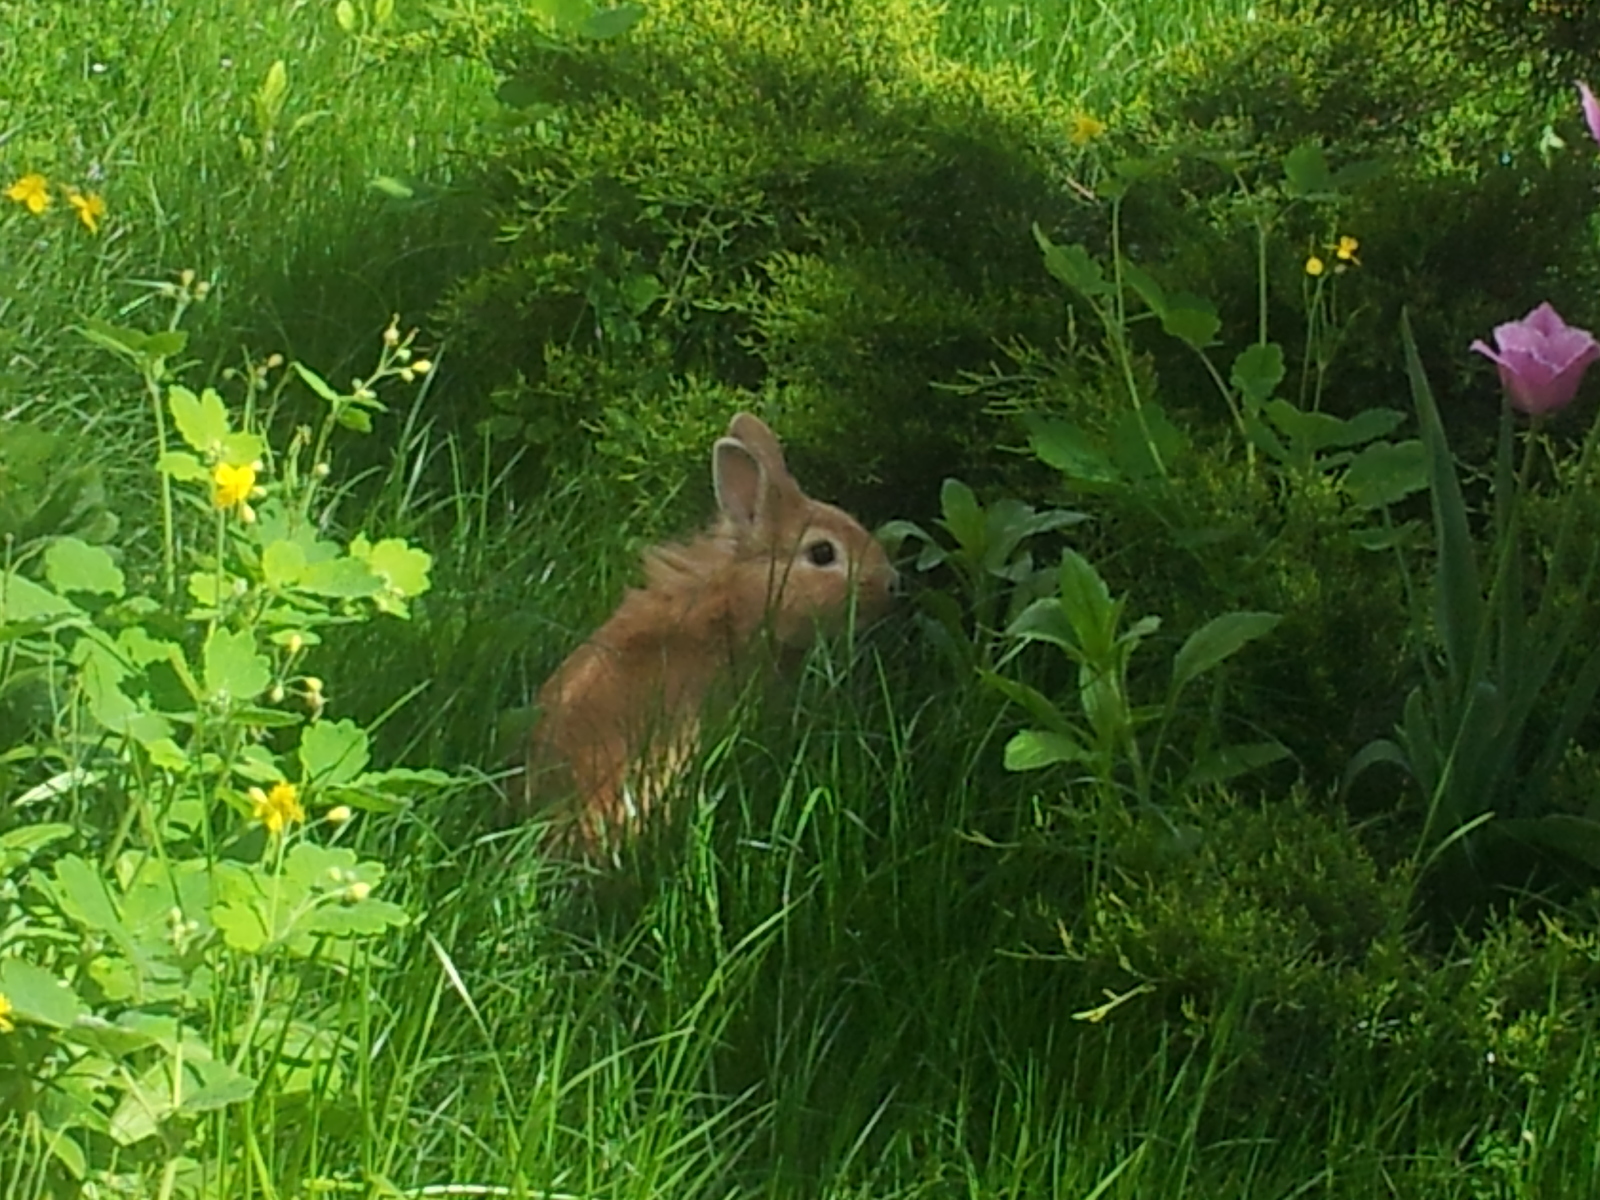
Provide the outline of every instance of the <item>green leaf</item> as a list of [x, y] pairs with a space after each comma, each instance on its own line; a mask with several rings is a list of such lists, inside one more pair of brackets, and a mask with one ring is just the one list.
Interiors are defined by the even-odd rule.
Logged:
[[92, 546], [75, 537], [60, 537], [51, 544], [45, 554], [45, 575], [58, 593], [78, 592], [119, 597], [124, 594], [124, 575], [107, 550], [99, 546]]
[[1060, 606], [1075, 634], [1078, 643], [1089, 657], [1094, 658], [1109, 648], [1113, 639], [1117, 608], [1103, 579], [1090, 562], [1075, 550], [1068, 548], [1063, 551], [1058, 577]]
[[1052, 596], [1036, 600], [1027, 606], [1006, 629], [1007, 636], [1028, 641], [1042, 641], [1058, 646], [1074, 656], [1082, 652], [1082, 642], [1059, 597]]
[[1184, 779], [1185, 786], [1192, 787], [1214, 785], [1277, 762], [1289, 756], [1289, 750], [1279, 742], [1271, 741], [1220, 747], [1203, 756]]
[[332, 404], [339, 404], [344, 398], [328, 384], [317, 374], [297, 361], [290, 364], [299, 376], [318, 396]]
[[308, 564], [297, 583], [298, 590], [314, 595], [337, 598], [351, 599], [372, 596], [382, 588], [384, 582], [371, 571], [365, 563], [356, 558], [342, 556], [337, 558]]
[[1064, 474], [1068, 480], [1092, 490], [1113, 486], [1122, 482], [1122, 475], [1103, 448], [1083, 429], [1065, 421], [1033, 418], [1027, 421], [1030, 448], [1038, 459]]
[[57, 861], [54, 871], [55, 892], [57, 901], [68, 917], [92, 932], [106, 934], [123, 946], [131, 944], [131, 938], [120, 917], [104, 877], [98, 870], [76, 855], [68, 855]]
[[1217, 666], [1250, 642], [1264, 636], [1277, 626], [1282, 618], [1277, 614], [1261, 612], [1237, 612], [1223, 615], [1213, 619], [1190, 635], [1173, 659], [1173, 691], [1177, 692], [1194, 679]]
[[1206, 298], [1188, 293], [1177, 293], [1169, 298], [1168, 307], [1161, 313], [1161, 323], [1165, 332], [1197, 350], [1203, 350], [1214, 344], [1222, 323], [1214, 304]]
[[188, 389], [174, 384], [168, 391], [168, 406], [178, 431], [188, 445], [203, 456], [214, 457], [220, 453], [224, 438], [230, 433], [226, 407], [218, 394], [212, 389], [205, 389], [198, 397]]
[[52, 973], [30, 962], [14, 957], [0, 958], [0, 991], [10, 1002], [16, 1017], [58, 1029], [70, 1028], [86, 1011], [76, 994]]
[[1435, 612], [1452, 686], [1461, 693], [1468, 684], [1467, 674], [1473, 667], [1474, 646], [1484, 621], [1484, 598], [1465, 507], [1455, 465], [1415, 342], [1407, 312], [1402, 311], [1401, 326], [1406, 366], [1427, 457], [1437, 549], [1435, 576]]
[[1397, 502], [1429, 486], [1428, 452], [1421, 441], [1413, 439], [1397, 443], [1379, 442], [1366, 446], [1352, 461], [1341, 483], [1357, 506], [1366, 509], [1377, 509]]
[[1246, 411], [1258, 411], [1270, 400], [1286, 373], [1283, 348], [1273, 341], [1249, 346], [1236, 357], [1231, 369], [1230, 380], [1242, 397]]
[[199, 1078], [199, 1086], [192, 1089], [184, 1088], [179, 1110], [190, 1114], [215, 1110], [247, 1100], [255, 1093], [257, 1082], [223, 1062], [208, 1058], [189, 1059], [189, 1066]]
[[1016, 772], [1034, 770], [1065, 762], [1083, 762], [1092, 759], [1092, 752], [1074, 736], [1058, 732], [1025, 730], [1013, 736], [1007, 743], [1004, 753], [1004, 765], [1007, 770]]
[[1112, 287], [1106, 280], [1100, 266], [1080, 243], [1057, 247], [1036, 223], [1033, 227], [1034, 236], [1043, 253], [1046, 269], [1055, 278], [1070, 288], [1091, 299], [1107, 295]]
[[343, 719], [336, 722], [320, 721], [308, 726], [302, 731], [298, 754], [306, 781], [321, 786], [344, 784], [356, 780], [370, 760], [368, 734], [351, 720]]
[[169, 358], [181, 354], [187, 346], [188, 338], [187, 332], [180, 329], [169, 329], [146, 335], [144, 346], [144, 353], [155, 358]]
[[209, 700], [228, 702], [249, 701], [260, 695], [270, 684], [272, 677], [269, 660], [258, 652], [253, 634], [248, 630], [233, 631], [217, 626], [208, 637], [203, 650], [203, 678], [206, 695]]
[[74, 826], [63, 823], [42, 823], [26, 824], [0, 835], [0, 877], [8, 876], [31, 861], [39, 852], [56, 842], [71, 836], [75, 831]]
[[364, 536], [359, 536], [351, 542], [350, 553], [366, 564], [370, 571], [381, 579], [388, 591], [399, 597], [412, 598], [428, 591], [431, 556], [424, 551], [409, 545], [404, 539], [394, 538], [385, 539], [370, 545]]
[[102, 320], [90, 318], [78, 330], [91, 343], [141, 363], [145, 357], [148, 335], [136, 329], [116, 326]]
[[180, 451], [169, 451], [159, 457], [156, 464], [158, 471], [180, 482], [209, 482], [210, 474], [199, 460], [189, 453]]
[[946, 478], [941, 487], [940, 498], [944, 525], [964, 551], [976, 559], [982, 552], [985, 527], [983, 512], [971, 488], [958, 479]]
[[68, 600], [22, 576], [11, 572], [0, 572], [0, 624], [35, 622], [45, 623], [64, 618], [83, 616], [82, 610]]
[[597, 11], [588, 16], [577, 28], [580, 36], [593, 40], [609, 40], [624, 35], [641, 20], [646, 11], [643, 6], [633, 3], [624, 3], [614, 7]]
[[1306, 142], [1295, 147], [1284, 156], [1283, 163], [1289, 195], [1299, 197], [1330, 194], [1336, 191], [1337, 185], [1321, 148], [1314, 143]]
[[357, 12], [352, 0], [338, 0], [334, 13], [336, 22], [342, 31], [351, 35], [357, 31], [359, 24]]
[[1130, 262], [1124, 262], [1122, 270], [1124, 279], [1146, 304], [1149, 309], [1164, 321], [1168, 308], [1168, 300], [1164, 290], [1156, 279], [1140, 266]]
[[276, 590], [291, 587], [298, 582], [306, 568], [306, 558], [304, 550], [297, 542], [285, 539], [278, 539], [268, 544], [262, 552], [261, 563], [264, 581], [268, 587]]

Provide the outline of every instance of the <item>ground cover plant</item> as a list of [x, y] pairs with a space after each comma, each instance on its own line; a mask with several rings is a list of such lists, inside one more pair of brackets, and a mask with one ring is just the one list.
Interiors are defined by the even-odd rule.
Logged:
[[[1546, 1197], [1600, 1190], [1596, 743], [1594, 338], [1600, 107], [1573, 85], [1590, 27], [1565, 6], [1431, 5], [1164, 3], [536, 3], [119, 4], [0, 6], [0, 1166], [0, 1195], [21, 1197], [584, 1196]], [[604, 870], [546, 854], [539, 821], [506, 823], [504, 798], [536, 685], [613, 606], [643, 544], [692, 527], [710, 508], [702, 451], [740, 407], [770, 419], [806, 482], [874, 521], [914, 587], [889, 620], [820, 644], [781, 686], [711, 720], [661, 819]]]

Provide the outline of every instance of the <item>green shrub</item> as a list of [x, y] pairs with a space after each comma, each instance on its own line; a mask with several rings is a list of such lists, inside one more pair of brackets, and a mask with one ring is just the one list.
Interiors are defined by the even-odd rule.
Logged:
[[1027, 233], [1032, 220], [1065, 221], [1071, 213], [1066, 115], [1011, 73], [966, 69], [937, 58], [932, 12], [916, 0], [891, 5], [653, 4], [643, 25], [615, 40], [559, 47], [532, 33], [500, 40], [493, 51], [522, 124], [487, 172], [504, 248], [498, 261], [461, 283], [439, 314], [473, 394], [496, 395], [493, 427], [555, 456], [572, 456], [588, 439], [626, 444], [650, 426], [649, 450], [628, 473], [645, 497], [680, 477], [736, 403], [760, 405], [795, 446], [809, 484], [856, 504], [871, 487], [896, 497], [931, 492], [939, 476], [988, 457], [999, 427], [965, 400], [936, 386], [988, 365], [1005, 339], [1049, 340], [1061, 310]]

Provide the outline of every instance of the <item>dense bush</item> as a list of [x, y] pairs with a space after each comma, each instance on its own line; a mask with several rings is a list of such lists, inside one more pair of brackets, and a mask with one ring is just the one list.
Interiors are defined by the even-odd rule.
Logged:
[[931, 493], [942, 473], [985, 467], [999, 428], [968, 400], [936, 386], [988, 365], [1005, 339], [1050, 340], [1061, 308], [1027, 232], [1032, 220], [1066, 221], [1072, 211], [1067, 114], [1009, 74], [964, 69], [934, 56], [932, 14], [919, 3], [749, 6], [729, 0], [710, 4], [657, 3], [640, 26], [616, 40], [557, 46], [532, 34], [502, 39], [493, 51], [522, 122], [488, 172], [504, 248], [498, 262], [463, 281], [441, 310], [442, 325], [471, 379], [463, 391], [492, 398], [492, 428], [567, 457], [591, 438], [649, 502], [682, 477], [735, 405], [760, 404], [794, 447], [802, 479], [855, 505], [875, 490], [900, 502]]

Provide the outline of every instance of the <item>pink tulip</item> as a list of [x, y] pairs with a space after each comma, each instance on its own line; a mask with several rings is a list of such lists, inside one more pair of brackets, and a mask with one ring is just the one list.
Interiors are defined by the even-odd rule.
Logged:
[[1600, 145], [1600, 101], [1586, 82], [1577, 81], [1576, 85], [1580, 94], [1582, 110], [1589, 130], [1596, 143]]
[[1543, 303], [1521, 320], [1494, 327], [1495, 350], [1476, 339], [1469, 348], [1495, 361], [1500, 377], [1513, 407], [1532, 416], [1557, 411], [1571, 402], [1587, 368], [1600, 357], [1600, 345], [1588, 331], [1568, 326], [1548, 303]]

